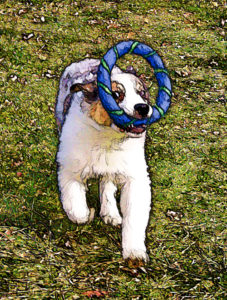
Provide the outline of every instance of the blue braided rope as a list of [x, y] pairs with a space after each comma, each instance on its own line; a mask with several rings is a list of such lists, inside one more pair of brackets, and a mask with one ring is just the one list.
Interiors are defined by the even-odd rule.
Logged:
[[[109, 49], [102, 59], [99, 66], [97, 78], [99, 95], [103, 106], [115, 124], [121, 127], [126, 127], [131, 124], [135, 125], [150, 124], [157, 121], [165, 115], [171, 103], [171, 96], [172, 92], [170, 79], [167, 71], [159, 55], [151, 48], [145, 44], [135, 41], [123, 41]], [[151, 117], [143, 119], [136, 119], [126, 114], [118, 105], [112, 95], [111, 80], [111, 72], [118, 59], [127, 53], [139, 55], [146, 59], [147, 61], [154, 70], [155, 76], [158, 83], [158, 94], [156, 99], [156, 103], [153, 107], [153, 112]]]

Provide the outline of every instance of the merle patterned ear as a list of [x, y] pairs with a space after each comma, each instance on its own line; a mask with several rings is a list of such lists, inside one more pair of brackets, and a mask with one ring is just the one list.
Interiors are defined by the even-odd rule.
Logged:
[[94, 81], [89, 83], [83, 84], [77, 83], [72, 85], [70, 88], [70, 92], [73, 93], [81, 91], [84, 93], [85, 99], [86, 102], [91, 103], [97, 100], [98, 98], [98, 92], [97, 83]]
[[127, 66], [126, 71], [128, 73], [130, 73], [136, 76], [137, 76], [136, 70], [131, 66]]

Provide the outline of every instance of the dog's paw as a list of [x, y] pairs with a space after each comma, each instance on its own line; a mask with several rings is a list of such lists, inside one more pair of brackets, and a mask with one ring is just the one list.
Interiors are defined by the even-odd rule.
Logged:
[[75, 211], [75, 210], [66, 211], [68, 218], [74, 223], [81, 224], [88, 223], [86, 222], [90, 221], [90, 213], [89, 209], [85, 210], [77, 211], [79, 210]]
[[149, 261], [149, 257], [145, 250], [140, 249], [136, 249], [128, 250], [123, 249], [123, 258], [128, 261], [131, 262], [138, 262], [139, 265], [141, 263], [139, 262], [148, 263]]
[[110, 224], [114, 226], [117, 226], [121, 224], [122, 223], [122, 219], [120, 215], [111, 216], [109, 215], [104, 215], [106, 216], [101, 216], [105, 224]]

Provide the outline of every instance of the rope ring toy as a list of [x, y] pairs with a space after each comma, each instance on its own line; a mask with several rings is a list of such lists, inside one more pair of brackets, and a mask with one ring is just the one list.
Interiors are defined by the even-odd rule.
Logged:
[[[137, 41], [122, 41], [108, 50], [101, 60], [98, 71], [97, 77], [97, 81], [99, 96], [103, 106], [115, 124], [121, 128], [125, 128], [132, 124], [135, 126], [148, 125], [157, 121], [166, 113], [171, 103], [171, 98], [172, 92], [170, 79], [163, 63], [159, 55], [150, 47]], [[127, 53], [139, 55], [146, 59], [147, 61], [154, 70], [155, 76], [158, 83], [158, 94], [156, 100], [156, 104], [152, 107], [153, 111], [152, 114], [149, 118], [137, 119], [126, 114], [118, 105], [112, 95], [111, 78], [111, 72], [118, 59]]]

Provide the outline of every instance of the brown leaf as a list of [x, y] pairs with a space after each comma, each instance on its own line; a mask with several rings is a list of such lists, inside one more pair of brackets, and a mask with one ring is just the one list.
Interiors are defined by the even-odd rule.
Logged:
[[134, 38], [135, 34], [134, 32], [129, 32], [127, 36], [128, 39]]
[[4, 233], [7, 235], [12, 235], [12, 231], [9, 229]]
[[172, 42], [170, 41], [163, 41], [161, 45], [162, 47], [163, 45], [163, 47], [172, 45]]
[[96, 291], [87, 291], [81, 294], [90, 298], [95, 297], [106, 297], [104, 296], [108, 294], [108, 292], [99, 290], [94, 290]]
[[108, 30], [110, 28], [119, 28], [120, 26], [120, 24], [113, 23], [107, 26]]

